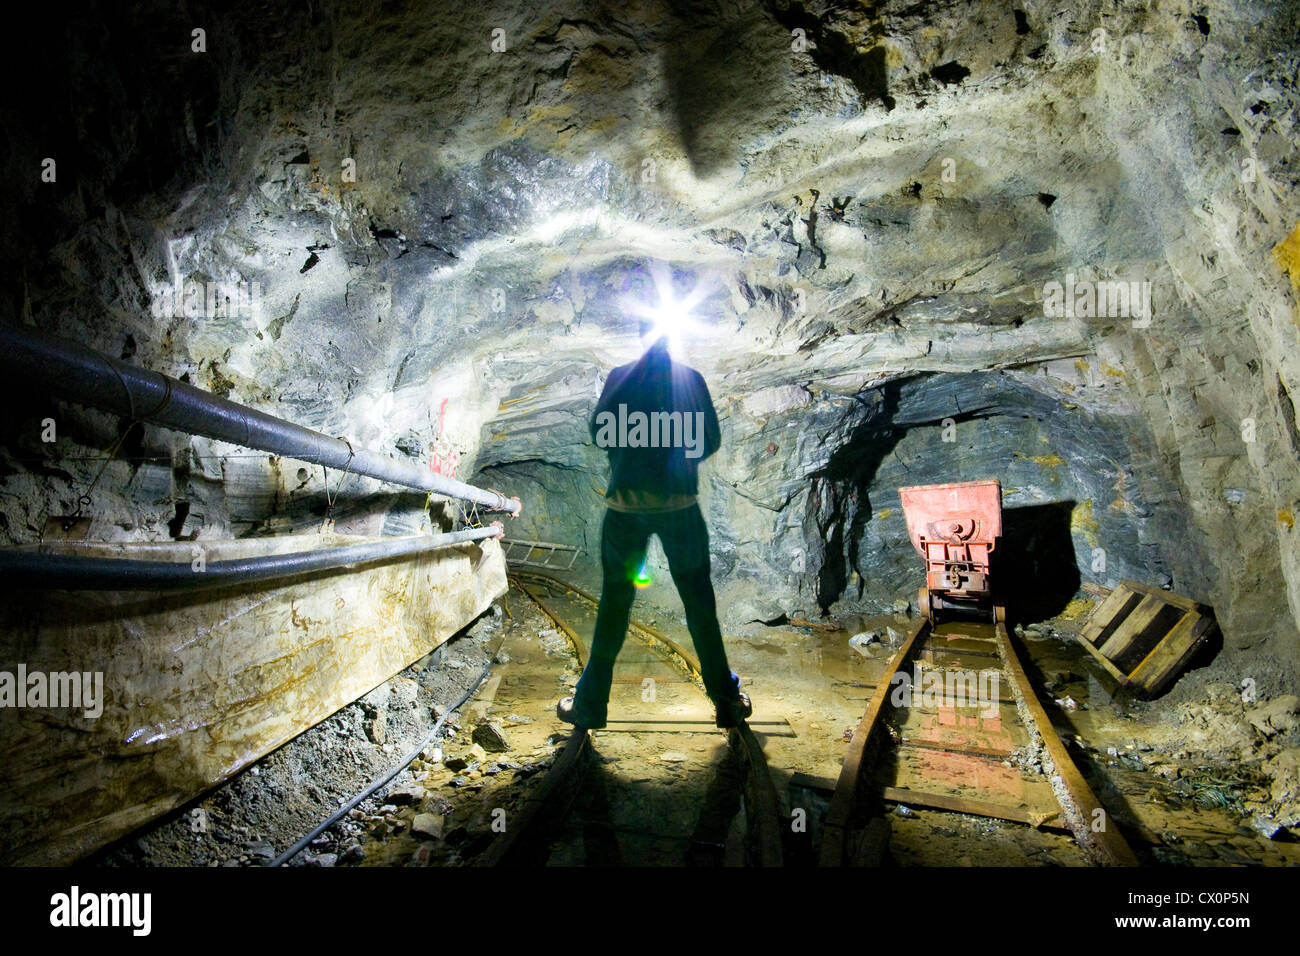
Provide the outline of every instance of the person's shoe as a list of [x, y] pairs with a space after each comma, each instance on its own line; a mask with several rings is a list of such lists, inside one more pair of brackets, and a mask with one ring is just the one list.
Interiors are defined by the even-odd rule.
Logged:
[[602, 728], [606, 725], [603, 720], [598, 722], [586, 719], [575, 711], [575, 698], [571, 696], [562, 699], [557, 703], [556, 712], [558, 718], [562, 721], [570, 724], [579, 729], [593, 730]]
[[751, 716], [753, 711], [751, 700], [747, 694], [739, 693], [736, 698], [717, 704], [716, 726], [724, 729], [736, 727]]

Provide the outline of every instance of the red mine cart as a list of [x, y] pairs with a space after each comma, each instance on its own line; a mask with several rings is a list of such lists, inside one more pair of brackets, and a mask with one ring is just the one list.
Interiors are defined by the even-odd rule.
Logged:
[[924, 616], [933, 621], [937, 611], [969, 611], [1001, 621], [1002, 609], [994, 605], [988, 564], [1002, 530], [1000, 481], [991, 479], [970, 482], [906, 487], [898, 489], [911, 542], [926, 563], [927, 585], [919, 591], [919, 606]]

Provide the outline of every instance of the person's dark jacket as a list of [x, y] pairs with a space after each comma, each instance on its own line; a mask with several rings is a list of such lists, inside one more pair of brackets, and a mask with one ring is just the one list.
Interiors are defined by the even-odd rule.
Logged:
[[599, 444], [601, 414], [608, 412], [617, 420], [620, 405], [627, 406], [626, 413], [679, 412], [691, 416], [698, 457], [689, 456], [681, 443], [670, 447], [629, 447], [607, 446], [611, 471], [607, 497], [622, 489], [646, 490], [665, 495], [697, 494], [698, 490], [698, 464], [717, 451], [720, 444], [720, 429], [709, 391], [702, 375], [693, 368], [672, 361], [665, 348], [655, 347], [647, 351], [639, 360], [616, 368], [610, 373], [591, 421], [591, 436]]

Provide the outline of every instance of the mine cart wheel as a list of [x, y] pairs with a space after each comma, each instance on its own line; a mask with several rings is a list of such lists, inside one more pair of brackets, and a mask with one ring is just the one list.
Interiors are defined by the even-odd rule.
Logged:
[[998, 605], [994, 605], [993, 612], [994, 622], [998, 624], [1005, 624], [1006, 618], [1006, 610], [1004, 606]]
[[918, 609], [925, 619], [933, 623], [934, 617], [929, 590], [925, 586], [919, 589], [917, 597], [917, 605]]

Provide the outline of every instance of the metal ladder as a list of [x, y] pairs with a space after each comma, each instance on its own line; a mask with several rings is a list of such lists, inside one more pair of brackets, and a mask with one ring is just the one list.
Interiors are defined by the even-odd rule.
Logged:
[[[582, 550], [571, 545], [516, 539], [502, 539], [506, 562], [550, 569], [571, 570]], [[563, 564], [563, 555], [567, 553], [569, 557], [568, 564]], [[540, 558], [536, 556], [537, 552], [545, 552]], [[516, 556], [515, 548], [520, 549]], [[557, 559], [554, 564], [551, 559]]]

